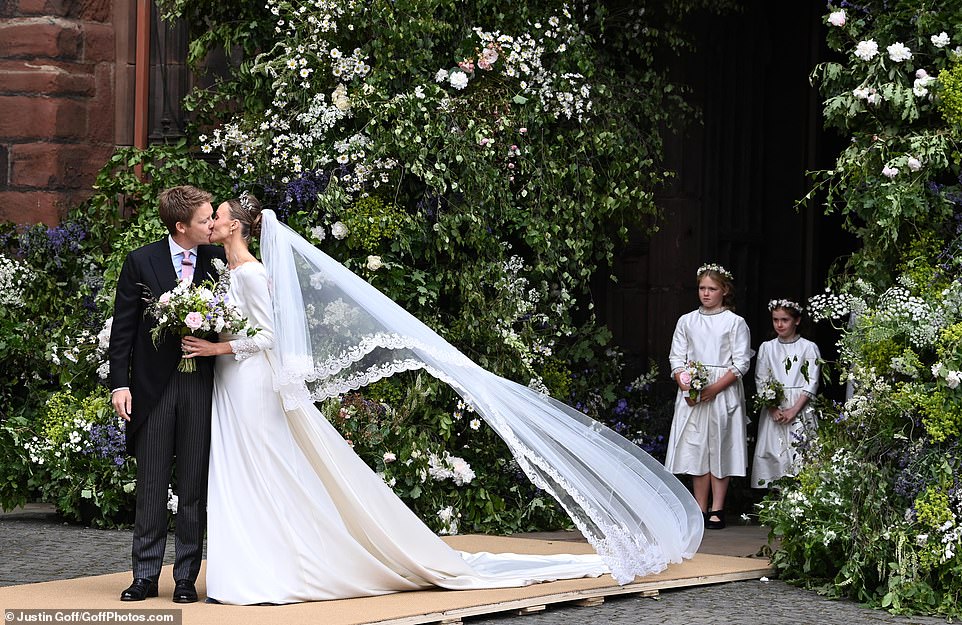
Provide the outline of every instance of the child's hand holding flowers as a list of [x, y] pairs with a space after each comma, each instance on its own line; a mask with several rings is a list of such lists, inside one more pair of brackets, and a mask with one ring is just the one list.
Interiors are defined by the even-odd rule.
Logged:
[[701, 392], [708, 386], [709, 378], [707, 368], [700, 362], [689, 360], [686, 364], [684, 369], [678, 374], [678, 380], [689, 404], [693, 404], [698, 403]]

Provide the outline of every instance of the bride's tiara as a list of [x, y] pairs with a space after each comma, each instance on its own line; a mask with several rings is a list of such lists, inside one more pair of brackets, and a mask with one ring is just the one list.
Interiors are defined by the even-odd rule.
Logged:
[[243, 209], [250, 215], [253, 211], [253, 207], [250, 201], [250, 196], [249, 192], [245, 190], [240, 194], [239, 201]]
[[698, 268], [696, 273], [696, 277], [701, 277], [703, 273], [711, 271], [723, 276], [730, 280], [734, 279], [732, 274], [722, 266], [718, 264], [711, 263], [709, 264], [705, 264]]

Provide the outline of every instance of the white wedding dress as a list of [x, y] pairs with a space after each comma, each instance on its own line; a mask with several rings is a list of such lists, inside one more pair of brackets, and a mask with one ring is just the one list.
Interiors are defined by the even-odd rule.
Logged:
[[[236, 353], [216, 359], [208, 497], [207, 596], [229, 604], [284, 603], [368, 596], [434, 587], [457, 589], [513, 587], [544, 581], [611, 574], [622, 584], [693, 555], [701, 539], [703, 518], [689, 491], [656, 461], [611, 431], [565, 405], [481, 369], [369, 285], [276, 221], [272, 211], [266, 211], [261, 242], [265, 265], [251, 261], [231, 271], [230, 296], [258, 332], [254, 337], [223, 335]], [[503, 438], [517, 461], [536, 485], [554, 495], [599, 554], [546, 556], [511, 554], [467, 554], [453, 550], [431, 531], [357, 455], [313, 403], [401, 370], [423, 368], [453, 386]], [[305, 317], [299, 324], [288, 313], [315, 309], [306, 298], [319, 293], [336, 298], [340, 326], [325, 327]], [[314, 346], [314, 365], [290, 337], [315, 325], [324, 332]], [[314, 272], [299, 281], [278, 273], [286, 265], [305, 264]], [[404, 332], [369, 334], [361, 328], [405, 322]], [[354, 347], [327, 358], [328, 342], [347, 338]], [[405, 358], [370, 364], [379, 349]], [[292, 364], [310, 367], [310, 375], [292, 377]], [[356, 322], [344, 326], [345, 309]], [[362, 372], [352, 379], [351, 366]]]
[[448, 546], [417, 518], [310, 403], [286, 411], [279, 395], [271, 390], [273, 330], [266, 274], [262, 264], [249, 262], [232, 271], [230, 296], [260, 332], [252, 338], [228, 336], [238, 354], [217, 357], [209, 475], [207, 596], [229, 604], [284, 603], [375, 595], [436, 586], [452, 589], [510, 587], [548, 580], [601, 575], [609, 570], [598, 555], [539, 556], [500, 554], [461, 554]]

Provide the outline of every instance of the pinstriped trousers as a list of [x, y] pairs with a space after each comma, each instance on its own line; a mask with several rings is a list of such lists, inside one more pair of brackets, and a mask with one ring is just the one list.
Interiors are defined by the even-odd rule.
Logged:
[[206, 519], [208, 467], [210, 446], [213, 373], [210, 366], [199, 366], [194, 373], [174, 372], [159, 401], [135, 436], [135, 456], [137, 461], [136, 510], [132, 549], [133, 577], [157, 580], [162, 567], [168, 530], [168, 490], [175, 465], [178, 502], [176, 518], [174, 580], [196, 580], [201, 566]]

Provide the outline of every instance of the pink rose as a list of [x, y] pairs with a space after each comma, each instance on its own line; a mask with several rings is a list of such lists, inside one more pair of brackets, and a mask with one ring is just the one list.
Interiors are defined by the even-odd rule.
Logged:
[[684, 385], [690, 387], [692, 381], [692, 377], [690, 373], [686, 371], [682, 371], [679, 377], [680, 382]]
[[191, 312], [186, 315], [184, 322], [191, 330], [195, 330], [199, 329], [202, 325], [204, 321], [204, 317], [201, 313], [197, 312]]
[[167, 304], [171, 298], [171, 293], [169, 292], [164, 292], [159, 298], [159, 303], [163, 304]]

